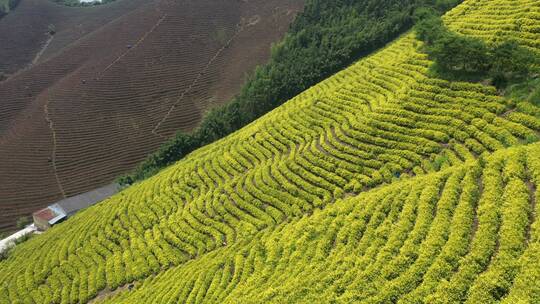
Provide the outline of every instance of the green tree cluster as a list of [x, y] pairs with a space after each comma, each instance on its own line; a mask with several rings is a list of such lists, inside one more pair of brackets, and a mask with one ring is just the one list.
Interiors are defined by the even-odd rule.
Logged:
[[450, 31], [444, 24], [439, 16], [432, 12], [426, 11], [416, 17], [420, 19], [415, 27], [417, 38], [424, 42], [426, 51], [435, 63], [436, 70], [443, 73], [464, 74], [475, 74], [492, 80], [493, 84], [499, 87], [505, 86], [509, 79], [525, 77], [533, 70], [538, 61], [537, 56], [531, 51], [511, 39], [496, 43], [487, 43], [480, 39], [463, 35]]
[[228, 104], [211, 110], [206, 114], [199, 127], [191, 133], [179, 133], [146, 159], [133, 173], [118, 178], [120, 183], [129, 184], [148, 177], [183, 157], [193, 150], [219, 139], [239, 129], [298, 94], [368, 54], [383, 46], [413, 26], [419, 11], [428, 9], [439, 14], [460, 3], [462, 0], [307, 0], [304, 12], [298, 15], [283, 41], [273, 46], [270, 60], [266, 65], [258, 67], [244, 85], [240, 93]]
[[0, 0], [0, 17], [4, 14], [8, 13], [10, 8], [9, 7], [9, 1], [5, 0]]
[[19, 1], [20, 0], [0, 0], [0, 18], [1, 18], [9, 13], [12, 9], [16, 7]]

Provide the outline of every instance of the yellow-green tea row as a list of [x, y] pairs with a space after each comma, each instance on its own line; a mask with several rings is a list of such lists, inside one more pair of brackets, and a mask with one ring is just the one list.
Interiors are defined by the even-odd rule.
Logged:
[[540, 274], [540, 223], [534, 204], [540, 197], [540, 143], [524, 147], [507, 149], [478, 161], [473, 161], [421, 177], [399, 182], [363, 193], [354, 198], [341, 200], [321, 211], [265, 230], [236, 244], [205, 255], [196, 260], [171, 269], [139, 284], [131, 291], [124, 291], [107, 299], [104, 303], [327, 303], [335, 301], [357, 303], [491, 303], [498, 301], [505, 303], [540, 303], [540, 286], [537, 281]]

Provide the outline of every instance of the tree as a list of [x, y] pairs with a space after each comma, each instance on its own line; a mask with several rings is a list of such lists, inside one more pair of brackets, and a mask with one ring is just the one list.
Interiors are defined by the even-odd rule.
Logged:
[[463, 55], [459, 56], [463, 66], [466, 71], [481, 72], [486, 72], [489, 68], [490, 63], [490, 59], [488, 55], [487, 56], [489, 50], [487, 45], [481, 40], [475, 38], [456, 35], [461, 42], [462, 49], [461, 51]]
[[431, 58], [436, 62], [438, 66], [447, 71], [473, 71], [484, 70], [487, 63], [487, 59], [485, 55], [487, 50], [485, 44], [479, 41], [453, 33], [448, 32], [441, 35], [432, 45], [428, 47], [428, 52]]
[[506, 41], [492, 47], [491, 54], [492, 59], [491, 72], [493, 75], [502, 74], [511, 74], [519, 76], [522, 76], [528, 73], [534, 63], [535, 54], [519, 45], [516, 41]]
[[428, 45], [432, 45], [444, 35], [446, 34], [446, 29], [443, 24], [441, 19], [435, 16], [436, 15], [430, 16], [428, 11], [421, 11], [417, 14], [417, 18], [421, 18], [415, 29], [416, 29], [416, 35], [418, 39], [424, 41]]
[[419, 20], [415, 28], [417, 38], [425, 42], [425, 49], [429, 56], [436, 64], [439, 71], [448, 72], [487, 74], [492, 78], [494, 84], [499, 87], [507, 82], [508, 77], [524, 76], [528, 74], [537, 61], [535, 54], [514, 41], [506, 41], [502, 43], [489, 45], [479, 39], [452, 32], [447, 29], [439, 16], [428, 10], [424, 9], [416, 11], [416, 16]]

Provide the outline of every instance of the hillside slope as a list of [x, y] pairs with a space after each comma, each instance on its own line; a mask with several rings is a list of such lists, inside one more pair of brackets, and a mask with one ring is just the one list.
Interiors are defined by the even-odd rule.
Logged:
[[[104, 6], [71, 8], [56, 4], [52, 1], [32, 0], [20, 0], [16, 8], [0, 20], [0, 39], [3, 43], [0, 49], [0, 73], [11, 75], [40, 62], [44, 61], [68, 45], [114, 20], [123, 16], [144, 5], [144, 1], [139, 0], [131, 1], [120, 1]], [[50, 30], [54, 30], [54, 36], [51, 40]]]
[[[121, 287], [120, 293], [108, 300], [114, 303], [148, 302], [151, 298], [157, 302], [304, 302], [337, 300], [366, 303], [427, 301], [489, 303], [502, 299], [535, 303], [539, 298], [538, 250], [539, 236], [536, 205], [540, 179], [539, 150], [540, 110], [530, 103], [504, 100], [493, 87], [470, 83], [450, 82], [428, 76], [429, 59], [419, 50], [420, 44], [410, 32], [384, 49], [315, 86], [235, 134], [199, 150], [150, 179], [136, 185], [15, 248], [8, 259], [0, 263], [0, 302], [71, 303], [84, 302]], [[540, 54], [540, 48], [533, 43], [540, 35], [533, 30], [540, 22], [540, 0], [510, 0], [468, 0], [449, 13], [445, 19], [452, 29], [486, 39], [509, 36]], [[134, 280], [139, 282], [134, 290], [121, 289]]]
[[[45, 45], [40, 59], [29, 68], [16, 73], [0, 84], [0, 158], [11, 160], [0, 164], [0, 205], [4, 211], [0, 215], [0, 229], [13, 227], [16, 219], [60, 199], [91, 190], [108, 183], [121, 174], [130, 170], [178, 130], [192, 130], [209, 107], [224, 103], [240, 90], [247, 74], [269, 57], [271, 43], [280, 39], [303, 4], [301, 0], [243, 1], [152, 1], [148, 2], [120, 1], [93, 8], [70, 8], [52, 4], [45, 0], [23, 0], [17, 10], [0, 21], [0, 29], [7, 29], [0, 37], [10, 42], [0, 53], [0, 62], [16, 62], [10, 51], [26, 52], [25, 48], [11, 41], [23, 43], [46, 39], [45, 31], [47, 23], [57, 24], [58, 30], [49, 42], [41, 41]], [[28, 54], [35, 54], [34, 46], [28, 46]], [[100, 12], [110, 6], [110, 11]], [[89, 9], [86, 15], [80, 12]]]
[[472, 161], [421, 177], [397, 182], [335, 203], [320, 211], [262, 231], [233, 245], [218, 249], [195, 260], [162, 273], [131, 291], [125, 291], [103, 303], [330, 303], [334, 301], [346, 303], [451, 303], [455, 302], [488, 303], [503, 299], [502, 303], [539, 303], [540, 289], [537, 285], [540, 273], [540, 221], [531, 221], [535, 211], [535, 203], [540, 197], [540, 144], [535, 144], [527, 147], [503, 150], [485, 158], [483, 162]]

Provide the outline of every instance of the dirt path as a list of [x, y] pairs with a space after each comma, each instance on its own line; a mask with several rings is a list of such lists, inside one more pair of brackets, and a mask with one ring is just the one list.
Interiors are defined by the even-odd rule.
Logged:
[[30, 67], [34, 65], [38, 62], [40, 58], [43, 54], [52, 41], [54, 37], [54, 35], [49, 35], [49, 37], [46, 42], [44, 46], [41, 49], [36, 55], [32, 61]]
[[117, 288], [117, 289], [111, 291], [108, 288], [100, 291], [97, 296], [89, 301], [88, 304], [96, 303], [107, 298], [112, 297], [124, 291], [128, 290], [130, 285], [133, 286], [134, 283], [129, 283]]
[[228, 46], [230, 46], [234, 39], [244, 30], [245, 26], [241, 23], [237, 25], [237, 29], [230, 39], [220, 48], [197, 75], [193, 81], [186, 90], [183, 91], [164, 116], [154, 127], [151, 132], [155, 135], [160, 137], [166, 139], [166, 137], [158, 133], [157, 131], [161, 125], [165, 122], [174, 110], [183, 99], [186, 94], [188, 94], [199, 81], [200, 79], [205, 73], [211, 65]]
[[2, 81], [6, 81], [30, 69], [35, 65], [36, 65], [41, 57], [48, 47], [52, 41], [54, 37], [53, 35], [49, 35], [49, 37], [43, 46], [40, 50], [35, 56], [33, 60], [26, 66], [7, 76], [8, 77]]
[[119, 56], [108, 65], [105, 69], [101, 71], [97, 77], [98, 79], [108, 70], [123, 58], [131, 51], [138, 47], [150, 34], [154, 32], [161, 23], [166, 19], [167, 15], [165, 13], [152, 27], [149, 31], [144, 34], [132, 47], [128, 49]]
[[56, 181], [58, 185], [60, 191], [63, 197], [66, 198], [66, 194], [60, 181], [56, 165], [56, 160], [57, 140], [57, 136], [52, 119], [50, 118], [49, 107], [50, 102], [49, 89], [45, 92], [47, 100], [44, 106], [45, 119], [47, 122], [52, 135], [53, 142], [53, 146], [51, 158], [51, 162], [53, 169]]

